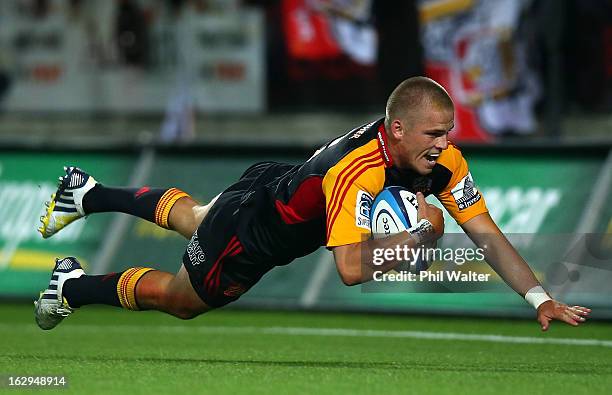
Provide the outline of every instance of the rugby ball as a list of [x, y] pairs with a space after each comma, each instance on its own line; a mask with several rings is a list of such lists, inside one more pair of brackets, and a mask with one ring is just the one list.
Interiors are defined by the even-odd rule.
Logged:
[[[392, 186], [384, 189], [377, 195], [372, 205], [370, 212], [370, 220], [372, 235], [374, 239], [384, 238], [403, 231], [409, 230], [417, 224], [418, 213], [418, 202], [415, 194], [402, 187]], [[405, 262], [399, 266], [396, 270], [406, 270], [416, 273], [429, 269], [429, 263], [421, 255], [413, 262]]]

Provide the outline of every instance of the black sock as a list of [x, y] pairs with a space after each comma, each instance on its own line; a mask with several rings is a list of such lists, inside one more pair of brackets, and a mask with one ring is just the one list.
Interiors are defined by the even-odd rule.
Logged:
[[134, 267], [126, 270], [120, 273], [112, 273], [104, 275], [92, 275], [94, 276], [82, 275], [81, 277], [67, 280], [64, 284], [62, 290], [62, 295], [68, 301], [68, 305], [75, 308], [90, 304], [102, 304], [121, 307], [131, 310], [139, 310], [140, 308], [136, 299], [136, 288], [143, 275], [155, 270], [151, 268], [141, 267]]
[[155, 223], [155, 216], [156, 208], [160, 199], [169, 189], [143, 187], [141, 188], [124, 188], [106, 187], [100, 184], [96, 184], [91, 190], [87, 192], [83, 199], [83, 206], [85, 213], [114, 212], [120, 212], [137, 216], [144, 219]]
[[117, 286], [120, 277], [122, 273], [111, 273], [106, 275], [84, 275], [75, 279], [70, 279], [65, 282], [62, 289], [62, 294], [68, 302], [69, 306], [76, 308], [90, 304], [102, 304], [122, 307], [118, 297]]

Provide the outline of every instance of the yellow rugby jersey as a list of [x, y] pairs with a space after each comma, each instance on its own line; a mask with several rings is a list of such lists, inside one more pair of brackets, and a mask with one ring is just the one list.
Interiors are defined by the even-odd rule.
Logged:
[[[325, 197], [326, 215], [326, 245], [329, 247], [358, 242], [368, 239], [371, 235], [369, 214], [373, 199], [385, 186], [385, 170], [391, 162], [385, 160], [378, 137], [352, 150], [332, 167], [328, 171], [322, 181], [322, 189]], [[385, 138], [381, 134], [381, 139]]]
[[435, 195], [458, 223], [462, 224], [479, 214], [487, 212], [484, 200], [476, 188], [466, 162], [458, 148], [451, 144], [441, 154], [430, 175], [422, 176], [411, 170], [399, 169], [393, 165], [393, 159], [389, 152], [382, 118], [374, 122], [359, 127], [333, 140], [321, 148], [301, 166], [276, 163], [256, 165], [260, 172], [252, 183], [252, 193], [260, 197], [245, 199], [259, 202], [248, 204], [252, 207], [248, 216], [254, 219], [247, 221], [240, 232], [251, 242], [247, 249], [260, 253], [263, 257], [285, 262], [312, 252], [324, 244], [329, 248], [363, 241], [371, 237], [370, 224], [370, 209], [376, 195], [386, 186], [401, 186], [413, 192], [421, 191], [425, 195]]
[[324, 178], [322, 187], [326, 200], [327, 225], [326, 229], [327, 237], [326, 246], [331, 247], [359, 242], [370, 238], [369, 208], [377, 194], [386, 186], [402, 186], [413, 192], [421, 191], [426, 195], [434, 194], [450, 214], [459, 224], [463, 224], [475, 216], [488, 211], [483, 198], [476, 188], [466, 162], [459, 149], [450, 142], [447, 149], [442, 152], [432, 172], [426, 176], [422, 176], [410, 170], [401, 170], [394, 167], [392, 158], [386, 148], [386, 135], [382, 119], [373, 125], [358, 138], [370, 138], [360, 146], [352, 150], [329, 169]]

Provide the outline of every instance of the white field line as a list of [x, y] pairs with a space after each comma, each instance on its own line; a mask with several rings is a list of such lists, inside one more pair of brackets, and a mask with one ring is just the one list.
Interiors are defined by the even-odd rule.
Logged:
[[[135, 217], [126, 215], [122, 213], [114, 213], [114, 218], [106, 234], [99, 247], [91, 267], [90, 274], [97, 273], [105, 273], [109, 272], [111, 261], [120, 247], [129, 228]], [[135, 168], [130, 178], [129, 183], [130, 187], [139, 187], [145, 184], [155, 161], [155, 150], [149, 147], [142, 150], [140, 154]]]
[[[612, 340], [559, 338], [547, 337], [524, 337], [488, 334], [469, 334], [450, 332], [400, 331], [339, 328], [280, 327], [230, 326], [197, 326], [175, 325], [146, 326], [130, 325], [77, 325], [64, 324], [62, 328], [57, 331], [83, 331], [83, 333], [134, 333], [138, 334], [149, 333], [182, 333], [264, 335], [306, 336], [341, 337], [389, 338], [399, 338], [435, 340], [470, 341], [523, 344], [545, 344], [579, 346], [589, 346], [612, 347]], [[16, 325], [6, 324], [0, 324], [0, 330], [17, 330], [31, 332], [43, 332], [34, 324], [20, 324]]]
[[332, 270], [334, 266], [332, 253], [325, 250], [323, 250], [317, 261], [314, 271], [300, 299], [300, 306], [308, 308], [314, 306], [318, 299], [324, 284]]

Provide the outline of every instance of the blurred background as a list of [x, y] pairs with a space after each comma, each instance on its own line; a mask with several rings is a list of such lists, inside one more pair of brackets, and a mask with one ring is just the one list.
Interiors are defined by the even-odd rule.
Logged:
[[[612, 317], [611, 289], [612, 211], [609, 198], [612, 170], [612, 2], [608, 0], [242, 0], [7, 0], [0, 2], [0, 245], [0, 293], [4, 298], [33, 299], [46, 284], [55, 256], [77, 255], [94, 274], [145, 264], [175, 272], [186, 241], [146, 222], [118, 215], [102, 215], [75, 223], [50, 240], [44, 240], [35, 232], [44, 201], [49, 198], [64, 164], [79, 165], [105, 184], [177, 186], [206, 202], [238, 178], [251, 163], [266, 159], [302, 163], [321, 143], [384, 115], [385, 98], [400, 81], [415, 75], [428, 75], [447, 87], [456, 105], [456, 126], [450, 138], [461, 146], [494, 217], [528, 258], [542, 281], [559, 297], [599, 308], [599, 317]], [[343, 286], [337, 276], [329, 252], [322, 250], [287, 267], [276, 269], [237, 304], [244, 307], [323, 309], [525, 316], [531, 309], [496, 278], [494, 288], [425, 290], [412, 287], [375, 292]], [[460, 228], [447, 218], [447, 233], [460, 233]], [[470, 268], [484, 273], [491, 270], [481, 265]]]

